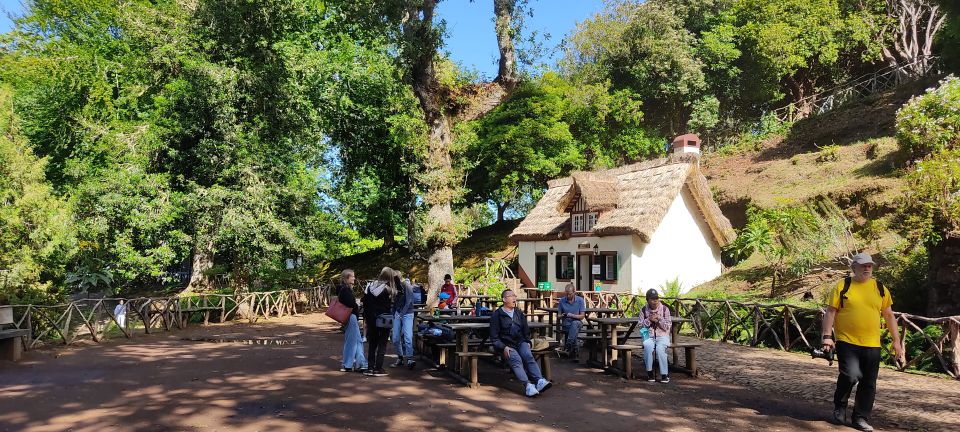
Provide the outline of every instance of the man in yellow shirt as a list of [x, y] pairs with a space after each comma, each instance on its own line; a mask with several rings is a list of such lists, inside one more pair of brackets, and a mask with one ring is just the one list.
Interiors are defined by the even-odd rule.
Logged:
[[841, 424], [845, 423], [847, 403], [853, 387], [859, 383], [855, 399], [854, 409], [851, 419], [852, 426], [863, 431], [874, 430], [868, 423], [875, 397], [881, 350], [881, 315], [889, 329], [898, 363], [904, 362], [904, 355], [896, 322], [892, 309], [892, 296], [871, 276], [875, 265], [871, 256], [865, 253], [854, 254], [851, 265], [853, 276], [839, 282], [834, 289], [823, 321], [822, 349], [836, 349], [840, 372], [834, 397], [834, 419]]

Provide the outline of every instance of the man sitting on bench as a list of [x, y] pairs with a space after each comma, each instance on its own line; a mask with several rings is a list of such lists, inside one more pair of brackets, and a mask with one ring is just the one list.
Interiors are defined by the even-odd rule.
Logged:
[[647, 303], [641, 311], [640, 326], [648, 329], [647, 334], [643, 342], [644, 362], [647, 372], [647, 382], [655, 382], [653, 370], [653, 356], [655, 351], [657, 357], [661, 378], [661, 383], [669, 383], [666, 348], [670, 346], [671, 318], [669, 309], [660, 302], [659, 295], [655, 289], [650, 289], [646, 294]]
[[583, 298], [576, 295], [575, 286], [571, 283], [565, 286], [565, 297], [561, 299], [558, 304], [558, 312], [561, 319], [562, 330], [565, 334], [564, 349], [575, 362], [579, 362], [579, 350], [577, 337], [582, 325], [582, 320], [585, 316], [585, 303]]
[[496, 351], [501, 352], [519, 381], [525, 385], [525, 393], [527, 397], [532, 397], [547, 389], [552, 384], [542, 376], [539, 366], [532, 353], [530, 331], [526, 318], [522, 311], [516, 309], [516, 295], [512, 290], [508, 289], [502, 292], [503, 305], [494, 312], [490, 319], [490, 340]]

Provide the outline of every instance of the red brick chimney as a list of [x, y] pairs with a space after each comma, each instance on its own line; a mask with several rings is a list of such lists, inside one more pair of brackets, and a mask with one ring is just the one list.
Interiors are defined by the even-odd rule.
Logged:
[[684, 154], [691, 153], [699, 155], [700, 154], [701, 140], [696, 134], [690, 134], [678, 135], [672, 142], [672, 150], [674, 154]]

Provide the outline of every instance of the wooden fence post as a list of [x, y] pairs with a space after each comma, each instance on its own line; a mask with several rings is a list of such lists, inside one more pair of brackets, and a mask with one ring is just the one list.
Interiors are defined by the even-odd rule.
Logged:
[[951, 318], [949, 322], [949, 340], [948, 344], [951, 350], [951, 357], [950, 362], [954, 379], [960, 379], [960, 319]]
[[789, 332], [789, 321], [788, 306], [784, 306], [782, 315], [783, 319], [784, 341], [785, 342], [784, 347], [784, 351], [789, 351], [791, 347], [791, 342]]

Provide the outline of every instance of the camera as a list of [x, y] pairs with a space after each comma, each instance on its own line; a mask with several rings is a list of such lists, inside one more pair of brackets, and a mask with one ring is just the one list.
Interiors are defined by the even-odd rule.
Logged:
[[833, 364], [835, 355], [835, 350], [830, 348], [826, 349], [818, 349], [814, 348], [811, 353], [812, 358], [820, 358], [828, 360], [830, 367]]

